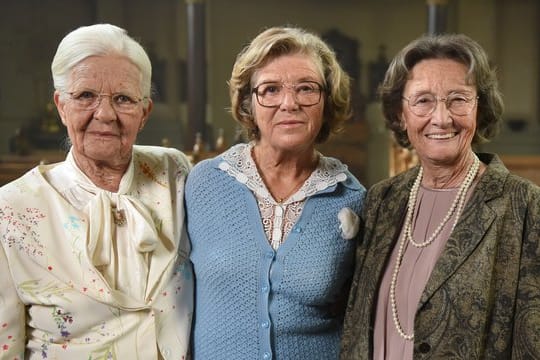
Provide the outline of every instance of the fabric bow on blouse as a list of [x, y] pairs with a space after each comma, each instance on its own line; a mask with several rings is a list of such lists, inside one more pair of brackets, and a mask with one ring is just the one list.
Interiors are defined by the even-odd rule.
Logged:
[[[94, 265], [104, 276], [111, 287], [131, 295], [136, 299], [141, 300], [145, 298], [149, 261], [148, 256], [156, 247], [159, 241], [170, 241], [159, 236], [151, 213], [139, 198], [134, 197], [130, 193], [134, 180], [134, 167], [132, 161], [121, 180], [118, 191], [114, 193], [97, 187], [78, 167], [71, 151], [67, 157], [65, 163], [51, 172], [50, 179], [57, 189], [65, 189], [63, 195], [71, 204], [88, 215], [89, 223], [89, 231], [87, 239], [87, 254]], [[170, 248], [174, 245], [166, 243], [165, 247]], [[115, 222], [115, 212], [117, 221], [118, 226]]]

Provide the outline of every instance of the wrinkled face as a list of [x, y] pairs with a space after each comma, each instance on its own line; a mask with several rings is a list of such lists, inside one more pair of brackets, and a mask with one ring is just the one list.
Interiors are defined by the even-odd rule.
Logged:
[[[451, 166], [457, 164], [460, 159], [468, 155], [472, 149], [472, 142], [476, 129], [477, 106], [476, 95], [477, 97], [476, 87], [466, 83], [467, 67], [461, 63], [448, 59], [427, 59], [416, 64], [411, 71], [410, 77], [405, 86], [403, 96], [412, 100], [403, 100], [402, 124], [407, 132], [407, 136], [417, 153], [421, 163], [425, 165], [430, 164], [434, 165]], [[435, 108], [431, 113], [421, 116], [415, 114], [411, 105], [416, 104], [418, 110], [428, 105], [433, 96], [437, 98]], [[450, 106], [450, 110], [446, 107], [444, 99], [450, 99], [445, 102]]]
[[[260, 145], [270, 146], [278, 150], [289, 151], [298, 151], [314, 146], [315, 140], [322, 126], [323, 118], [324, 100], [325, 96], [318, 86], [323, 84], [322, 76], [318, 67], [308, 55], [302, 54], [292, 54], [278, 57], [272, 60], [254, 74], [252, 80], [252, 87], [259, 87], [259, 101], [263, 93], [276, 106], [270, 107], [262, 106], [257, 99], [256, 93], [252, 94], [253, 111], [256, 123], [260, 131]], [[313, 94], [314, 90], [320, 92], [320, 100], [312, 100], [318, 99], [317, 94]], [[302, 103], [309, 103], [309, 105], [302, 105]]]
[[[125, 164], [129, 162], [137, 134], [144, 125], [151, 110], [152, 104], [148, 98], [147, 102], [137, 100], [142, 98], [140, 87], [141, 75], [137, 67], [124, 57], [114, 56], [94, 56], [86, 59], [75, 66], [71, 73], [67, 92], [77, 95], [76, 99], [69, 95], [55, 92], [54, 99], [63, 124], [67, 127], [67, 131], [73, 147], [73, 151], [76, 159], [85, 158], [93, 162], [109, 164], [113, 166]], [[102, 94], [107, 95], [99, 97], [99, 102], [95, 108], [85, 108], [81, 103], [96, 94]], [[125, 110], [126, 99], [133, 99], [137, 101]]]

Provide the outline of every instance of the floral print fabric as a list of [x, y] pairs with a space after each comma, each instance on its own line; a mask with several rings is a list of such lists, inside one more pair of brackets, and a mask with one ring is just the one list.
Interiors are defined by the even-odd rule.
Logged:
[[[141, 296], [129, 293], [110, 283], [93, 262], [88, 250], [90, 227], [88, 215], [65, 199], [46, 180], [44, 174], [56, 165], [38, 166], [16, 181], [0, 189], [0, 302], [0, 359], [183, 359], [187, 355], [191, 322], [193, 281], [188, 258], [189, 246], [183, 225], [183, 185], [190, 166], [185, 157], [177, 150], [154, 147], [135, 146], [132, 161], [133, 175], [126, 193], [138, 199], [153, 218], [159, 238], [154, 249], [146, 255], [147, 273]], [[113, 237], [114, 242], [130, 241], [128, 233], [123, 238]]]

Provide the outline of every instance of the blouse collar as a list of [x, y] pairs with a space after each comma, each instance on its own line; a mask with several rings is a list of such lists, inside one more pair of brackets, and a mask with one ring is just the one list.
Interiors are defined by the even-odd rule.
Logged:
[[[89, 215], [89, 235], [87, 248], [95, 266], [110, 264], [113, 240], [116, 228], [125, 226], [130, 239], [134, 244], [136, 249], [140, 252], [151, 252], [156, 248], [159, 237], [156, 230], [156, 226], [149, 210], [139, 199], [129, 194], [133, 184], [134, 174], [133, 156], [126, 172], [121, 180], [118, 192], [111, 192], [98, 187], [84, 174], [75, 162], [71, 149], [60, 171], [52, 174], [55, 179], [51, 179], [57, 184], [62, 183], [67, 186], [60, 190], [72, 205], [79, 208]], [[66, 176], [63, 181], [58, 176]]]

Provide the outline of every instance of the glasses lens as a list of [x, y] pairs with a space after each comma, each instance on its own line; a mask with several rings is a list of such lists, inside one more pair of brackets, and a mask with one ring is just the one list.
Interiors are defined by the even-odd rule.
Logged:
[[433, 94], [423, 94], [419, 95], [409, 98], [408, 102], [410, 110], [417, 116], [425, 116], [433, 111], [437, 104], [437, 100]]
[[287, 85], [280, 83], [269, 83], [261, 84], [253, 90], [256, 94], [257, 100], [261, 106], [270, 107], [276, 107], [281, 105], [285, 96], [287, 90], [293, 91], [294, 99], [297, 104], [301, 106], [309, 106], [314, 105], [320, 102], [322, 90], [322, 86], [315, 82], [304, 82], [293, 85]]
[[321, 93], [321, 89], [319, 84], [314, 82], [304, 82], [298, 84], [294, 86], [296, 97], [297, 102], [301, 105], [307, 106], [317, 104], [320, 100]]
[[283, 91], [282, 85], [275, 83], [266, 83], [260, 85], [254, 89], [255, 94], [256, 92], [257, 99], [260, 105], [268, 107], [272, 107], [277, 106], [281, 103]]
[[79, 109], [87, 111], [96, 109], [104, 98], [109, 98], [111, 105], [116, 112], [123, 113], [131, 113], [135, 111], [138, 105], [142, 100], [129, 95], [119, 93], [110, 95], [108, 94], [99, 94], [96, 92], [86, 90], [82, 91], [68, 93], [75, 106]]
[[460, 94], [451, 96], [447, 98], [447, 107], [452, 114], [456, 115], [461, 116], [469, 114], [473, 107], [475, 102], [473, 101], [476, 99], [470, 99]]
[[119, 112], [129, 113], [134, 111], [137, 107], [140, 101], [140, 100], [128, 95], [124, 94], [115, 94], [111, 96], [112, 101], [112, 105], [115, 110]]
[[77, 92], [73, 92], [69, 94], [73, 102], [78, 108], [83, 109], [91, 108], [94, 106], [96, 106], [99, 98], [98, 94], [91, 91], [81, 91]]
[[451, 114], [458, 116], [468, 115], [472, 110], [475, 104], [476, 98], [469, 98], [462, 94], [454, 94], [442, 99], [438, 99], [432, 94], [427, 93], [412, 97], [407, 100], [411, 112], [418, 116], [426, 116], [432, 113], [436, 107], [439, 101], [444, 102], [446, 107]]

